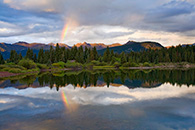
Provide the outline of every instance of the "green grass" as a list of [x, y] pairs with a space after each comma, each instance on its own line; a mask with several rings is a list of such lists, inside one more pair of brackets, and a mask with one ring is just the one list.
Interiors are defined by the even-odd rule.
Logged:
[[115, 67], [113, 66], [93, 66], [93, 69], [115, 69]]
[[65, 67], [70, 68], [79, 68], [84, 66], [80, 63], [68, 61], [69, 62], [65, 63]]
[[40, 69], [49, 69], [49, 67], [45, 64], [36, 63], [37, 67]]

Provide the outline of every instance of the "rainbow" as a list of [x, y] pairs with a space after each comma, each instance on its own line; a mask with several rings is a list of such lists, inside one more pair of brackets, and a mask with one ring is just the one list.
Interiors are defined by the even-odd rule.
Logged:
[[65, 92], [64, 93], [62, 89], [61, 93], [62, 99], [64, 103], [64, 104], [68, 109], [69, 107], [69, 105]]
[[61, 38], [61, 42], [63, 42], [67, 34], [68, 30], [68, 24], [65, 24], [62, 31]]

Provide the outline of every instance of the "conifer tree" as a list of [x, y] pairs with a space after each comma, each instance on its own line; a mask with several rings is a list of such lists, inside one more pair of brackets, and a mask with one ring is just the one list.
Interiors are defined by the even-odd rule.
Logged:
[[3, 57], [0, 51], [0, 64], [4, 64], [5, 62]]
[[55, 51], [55, 62], [59, 62], [60, 60], [60, 51], [59, 44], [57, 43]]
[[39, 51], [38, 55], [38, 59], [37, 59], [39, 63], [44, 63], [44, 52], [42, 47]]
[[50, 63], [54, 63], [55, 59], [54, 51], [53, 46], [50, 46], [50, 52], [49, 50], [50, 54], [49, 57]]
[[109, 62], [110, 58], [109, 59], [110, 55], [109, 47], [107, 47], [106, 51], [105, 51], [103, 56], [104, 62]]
[[23, 57], [22, 56], [21, 51], [19, 54], [19, 60], [22, 60]]
[[10, 55], [9, 63], [10, 62], [12, 62], [17, 63], [18, 61], [18, 55], [16, 51], [15, 50], [11, 50]]
[[122, 52], [121, 55], [121, 65], [125, 63], [126, 63], [126, 57], [124, 52]]

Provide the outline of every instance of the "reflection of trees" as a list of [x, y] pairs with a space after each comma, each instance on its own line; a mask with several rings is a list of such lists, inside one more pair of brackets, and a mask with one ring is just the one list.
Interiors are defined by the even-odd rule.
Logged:
[[19, 82], [23, 84], [27, 84], [29, 87], [32, 83], [33, 85], [33, 83], [36, 79], [36, 76], [38, 75], [29, 75], [31, 76], [27, 76], [21, 79], [19, 79]]
[[42, 86], [44, 85], [48, 85], [49, 84], [51, 88], [55, 85], [58, 91], [59, 87], [65, 86], [69, 84], [71, 84], [76, 87], [81, 87], [96, 86], [98, 85], [97, 81], [103, 80], [107, 85], [109, 88], [110, 83], [114, 83], [115, 79], [120, 79], [120, 84], [125, 84], [126, 80], [140, 80], [144, 85], [150, 87], [148, 86], [153, 85], [161, 83], [168, 83], [181, 85], [184, 84], [189, 86], [190, 85], [195, 85], [195, 71], [194, 69], [192, 70], [155, 70], [145, 71], [133, 70], [109, 71], [91, 72], [85, 71], [78, 73], [73, 74], [75, 73], [70, 74], [64, 73], [63, 76], [57, 76], [50, 73], [43, 74], [43, 75], [38, 77], [39, 84]]
[[131, 75], [129, 75], [129, 78], [133, 80], [136, 79], [140, 79], [146, 82], [152, 83], [156, 82], [167, 83], [182, 85], [187, 85], [187, 86], [191, 85], [195, 85], [195, 69], [192, 69], [188, 70], [153, 70], [148, 73], [146, 73], [142, 71], [137, 72]]

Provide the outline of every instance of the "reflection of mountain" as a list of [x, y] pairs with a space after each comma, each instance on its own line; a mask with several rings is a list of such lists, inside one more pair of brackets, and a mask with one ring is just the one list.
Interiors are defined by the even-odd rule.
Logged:
[[[126, 86], [131, 89], [132, 88], [140, 88], [138, 87], [150, 88], [157, 87], [161, 85], [162, 84], [158, 82], [154, 82], [150, 83], [146, 81], [140, 80], [139, 79], [135, 80], [128, 79], [128, 78], [124, 80], [126, 81], [122, 82], [120, 78], [115, 78], [113, 82], [109, 84], [112, 86], [118, 86], [116, 85], [120, 86], [122, 85]], [[103, 79], [104, 78], [99, 78], [98, 82], [99, 80], [103, 82], [104, 82]]]
[[[127, 80], [123, 85], [121, 81], [113, 82], [115, 83], [110, 83], [109, 86], [118, 87], [122, 86], [122, 85], [126, 86], [131, 89], [132, 88], [137, 88], [142, 87], [147, 88], [151, 88], [160, 86], [162, 84], [158, 83], [148, 84], [146, 81], [146, 83], [140, 80]], [[44, 84], [44, 86], [40, 85], [38, 81], [39, 80], [34, 81], [33, 83], [29, 85], [21, 83], [18, 81], [14, 83], [10, 83], [12, 82], [9, 80], [4, 80], [6, 81], [1, 81], [0, 84], [0, 88], [6, 88], [11, 86], [11, 87], [19, 89], [25, 89], [30, 87], [31, 88], [38, 88], [46, 86], [50, 86], [50, 84]], [[76, 87], [84, 87], [82, 88], [93, 87], [103, 87], [108, 85], [103, 81], [98, 80], [97, 83], [97, 85], [93, 86], [95, 85], [90, 85], [86, 86], [85, 84], [82, 86], [81, 86], [78, 84], [77, 83]], [[65, 86], [60, 86], [62, 87], [66, 87], [68, 84], [63, 85]], [[55, 84], [54, 86], [56, 86]]]

